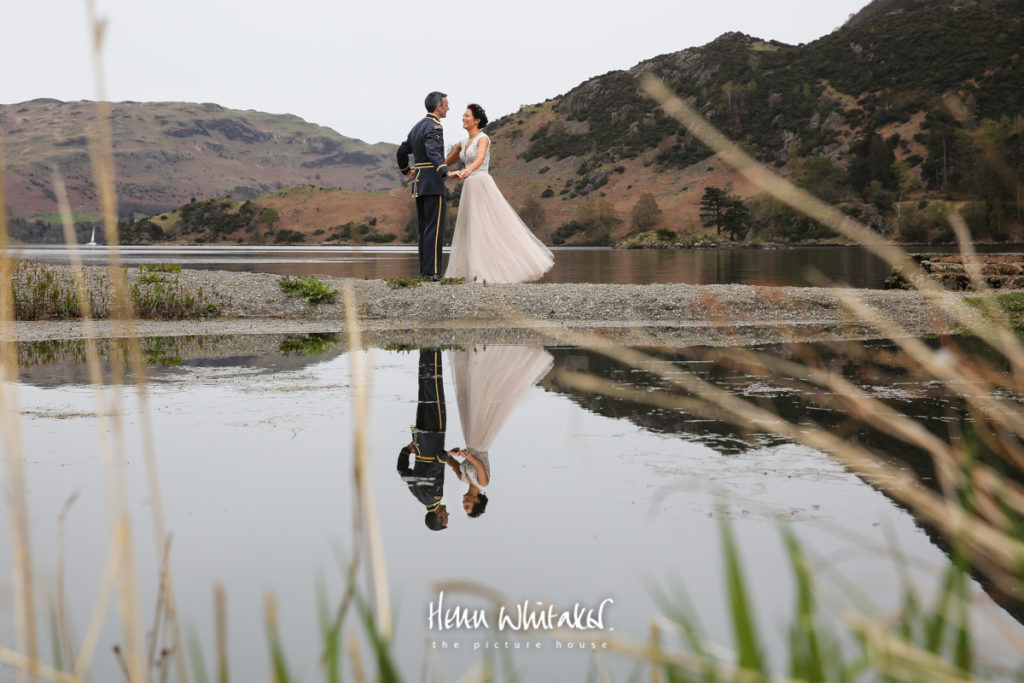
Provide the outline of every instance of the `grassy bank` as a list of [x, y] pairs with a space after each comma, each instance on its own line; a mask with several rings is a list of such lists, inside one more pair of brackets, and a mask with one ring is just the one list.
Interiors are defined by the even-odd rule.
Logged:
[[[124, 269], [123, 276], [128, 286], [130, 313], [134, 318], [159, 320], [181, 320], [214, 317], [220, 315], [220, 309], [201, 288], [195, 293], [183, 286], [180, 279], [181, 267], [142, 267], [137, 270]], [[80, 305], [74, 275], [69, 270], [39, 263], [19, 261], [13, 264], [9, 286], [15, 320], [59, 320], [80, 319], [85, 316]], [[89, 315], [99, 319], [110, 317], [113, 313], [114, 290], [109, 276], [93, 271], [82, 283], [82, 295], [86, 297]]]

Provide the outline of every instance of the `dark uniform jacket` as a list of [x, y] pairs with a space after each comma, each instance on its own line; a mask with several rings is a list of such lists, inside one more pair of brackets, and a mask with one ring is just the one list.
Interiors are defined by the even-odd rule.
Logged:
[[410, 169], [410, 153], [414, 159], [413, 169], [415, 173], [411, 185], [412, 196], [445, 194], [444, 179], [448, 172], [445, 162], [443, 134], [443, 128], [438, 117], [433, 114], [429, 114], [413, 127], [407, 138], [399, 147], [397, 154], [397, 161], [401, 174], [407, 174]]
[[[443, 497], [443, 489], [446, 463], [449, 457], [444, 450], [444, 432], [427, 432], [413, 429], [414, 451], [405, 446], [400, 452], [397, 464], [397, 470], [415, 498], [425, 505], [428, 511], [434, 511], [439, 505]], [[415, 456], [415, 464], [410, 468], [410, 456]]]

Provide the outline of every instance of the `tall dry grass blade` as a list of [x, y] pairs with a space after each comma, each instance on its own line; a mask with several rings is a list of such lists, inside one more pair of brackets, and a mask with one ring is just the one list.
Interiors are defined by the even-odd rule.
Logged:
[[489, 666], [481, 660], [476, 662], [458, 678], [455, 681], [455, 683], [488, 683], [494, 680], [489, 674]]
[[[129, 679], [134, 683], [144, 683], [148, 678], [145, 662], [146, 652], [141, 613], [134, 548], [131, 539], [127, 488], [126, 459], [123, 440], [124, 435], [118, 386], [123, 383], [123, 365], [119, 360], [119, 349], [115, 343], [112, 358], [113, 407], [111, 411], [115, 437], [115, 471], [108, 474], [108, 503], [110, 507], [113, 527], [126, 526], [129, 530], [120, 559], [122, 566], [118, 574], [118, 608], [121, 619], [124, 657]], [[87, 20], [93, 36], [93, 64], [97, 93], [95, 126], [89, 130], [89, 151], [106, 239], [109, 246], [110, 278], [114, 293], [113, 306], [116, 336], [128, 336], [130, 313], [129, 298], [117, 251], [117, 226], [112, 135], [108, 105], [106, 101], [102, 62], [102, 49], [105, 21], [97, 18], [94, 0], [86, 0]]]
[[371, 589], [374, 595], [378, 628], [385, 639], [390, 639], [392, 632], [389, 595], [384, 552], [377, 509], [369, 476], [367, 438], [366, 431], [369, 420], [369, 380], [367, 370], [369, 362], [363, 355], [354, 294], [350, 283], [346, 282], [342, 290], [349, 340], [353, 392], [353, 433], [354, 477], [357, 493], [357, 520], [361, 520], [365, 539], [369, 547], [369, 562], [368, 571]]
[[83, 683], [82, 679], [65, 673], [31, 659], [25, 655], [11, 650], [0, 645], [0, 661], [18, 669], [20, 673], [25, 674], [31, 673], [49, 681], [57, 683]]
[[[22, 649], [30, 663], [35, 663], [39, 654], [38, 649], [31, 546], [28, 525], [28, 507], [24, 466], [23, 444], [20, 421], [20, 405], [17, 388], [18, 376], [17, 353], [14, 328], [15, 314], [12, 287], [12, 264], [4, 184], [5, 164], [3, 153], [3, 139], [0, 137], [0, 428], [2, 432], [4, 455], [5, 491], [9, 514], [10, 539], [12, 558], [12, 584], [14, 597], [15, 623], [18, 647]], [[37, 678], [36, 668], [31, 666], [18, 672], [19, 679], [34, 682]]]
[[844, 617], [850, 625], [863, 639], [865, 648], [871, 653], [871, 658], [882, 674], [897, 680], [925, 680], [931, 683], [960, 683], [975, 680], [970, 674], [961, 670], [934, 654], [918, 647], [893, 633], [884, 622], [868, 620], [857, 614], [849, 614]]
[[157, 600], [153, 620], [153, 625], [149, 635], [149, 647], [147, 659], [147, 668], [152, 671], [155, 667], [158, 644], [160, 640], [160, 627], [165, 610], [166, 582], [171, 542], [171, 538], [167, 537], [165, 541], [160, 564]]
[[107, 436], [106, 412], [103, 399], [103, 374], [97, 344], [90, 293], [86, 283], [83, 263], [74, 230], [73, 217], [64, 181], [61, 175], [55, 169], [53, 173], [53, 184], [64, 233], [81, 320], [89, 377], [96, 391], [96, 416], [99, 422], [102, 452], [109, 452], [109, 440]]
[[217, 657], [217, 683], [228, 683], [229, 677], [227, 634], [226, 592], [223, 585], [219, 581], [215, 586], [215, 610]]
[[[145, 367], [139, 342], [132, 323], [132, 310], [127, 284], [119, 256], [113, 154], [113, 138], [106, 96], [102, 52], [106, 21], [97, 17], [94, 0], [86, 0], [87, 15], [93, 34], [93, 63], [97, 94], [97, 126], [90, 138], [89, 148], [109, 252], [110, 278], [113, 288], [115, 328], [120, 327], [129, 349], [129, 359], [138, 388], [139, 415], [156, 544], [166, 537], [162, 498], [159, 485], [147, 393], [145, 389]], [[126, 654], [132, 675], [137, 682], [147, 680], [148, 671], [145, 666], [145, 648], [140, 617], [134, 547], [130, 543], [126, 548], [120, 605], [126, 641]], [[177, 621], [176, 597], [172, 578], [168, 573], [166, 593], [169, 620], [176, 642], [180, 642], [180, 627]], [[185, 683], [187, 679], [183, 649], [177, 646], [174, 650], [179, 681]], [[122, 468], [119, 484], [120, 509], [127, 519], [126, 489]], [[119, 387], [123, 379], [122, 364], [114, 362], [114, 385]], [[114, 410], [115, 420], [119, 422], [119, 411]]]
[[74, 650], [68, 621], [66, 596], [65, 592], [66, 584], [65, 576], [66, 572], [65, 522], [71, 507], [80, 495], [76, 490], [65, 502], [58, 515], [58, 551], [57, 574], [57, 624], [63, 659], [71, 666], [75, 660]]
[[[661, 653], [661, 643], [659, 623], [653, 619], [650, 625], [650, 649], [652, 652]], [[652, 664], [651, 669], [651, 683], [662, 683], [663, 680], [661, 668]]]
[[118, 581], [117, 575], [121, 565], [121, 557], [124, 551], [125, 533], [123, 528], [117, 528], [112, 536], [106, 564], [99, 587], [90, 619], [76, 659], [73, 671], [76, 678], [84, 678], [91, 662], [100, 638], [105, 618], [107, 608]]
[[[184, 652], [185, 648], [182, 645], [181, 629], [175, 593], [175, 587], [169, 570], [165, 578], [166, 602], [165, 610], [166, 622], [165, 633], [170, 632], [171, 641], [166, 650], [174, 659], [174, 667], [179, 683], [188, 683], [188, 678]], [[164, 672], [164, 679], [167, 673]]]
[[353, 674], [354, 680], [360, 683], [367, 683], [367, 679], [365, 667], [363, 664], [358, 642], [353, 634], [349, 634], [347, 641], [347, 647], [349, 651], [349, 661]]

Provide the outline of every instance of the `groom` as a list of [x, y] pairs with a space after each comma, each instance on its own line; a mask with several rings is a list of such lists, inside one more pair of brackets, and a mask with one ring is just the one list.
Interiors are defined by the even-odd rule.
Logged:
[[[443, 129], [439, 119], [446, 117], [449, 107], [446, 94], [434, 90], [425, 97], [427, 115], [415, 125], [397, 151], [397, 160], [400, 171], [411, 179], [411, 192], [416, 201], [418, 226], [419, 276], [424, 279], [441, 280], [442, 243], [446, 222], [446, 202], [444, 180], [448, 174], [444, 152]], [[414, 158], [414, 167], [410, 169], [409, 160], [410, 153]]]
[[425, 525], [436, 532], [447, 527], [448, 517], [446, 506], [442, 504], [444, 487], [445, 465], [451, 454], [444, 449], [446, 426], [446, 406], [443, 385], [440, 348], [420, 349], [418, 376], [418, 400], [415, 425], [412, 429], [412, 441], [400, 451], [397, 463], [397, 471], [415, 498], [426, 507]]

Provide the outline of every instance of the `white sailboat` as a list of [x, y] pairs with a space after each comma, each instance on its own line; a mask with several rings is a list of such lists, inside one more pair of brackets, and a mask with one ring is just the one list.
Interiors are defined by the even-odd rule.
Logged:
[[95, 234], [96, 230], [95, 231], [95, 226], [93, 226], [90, 240], [87, 244], [86, 246], [96, 246]]

